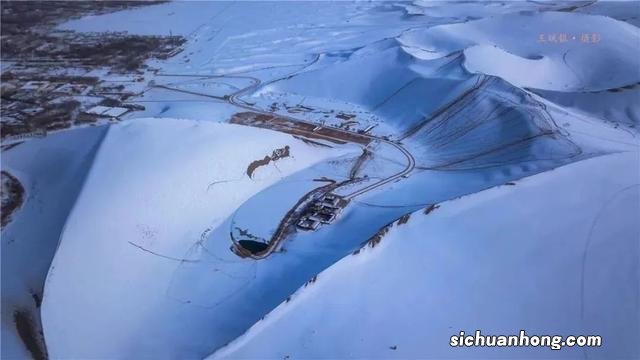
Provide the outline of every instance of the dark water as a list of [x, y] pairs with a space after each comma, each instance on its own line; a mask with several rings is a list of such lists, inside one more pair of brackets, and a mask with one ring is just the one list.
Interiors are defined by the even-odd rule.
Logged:
[[255, 254], [263, 251], [267, 249], [268, 245], [267, 243], [250, 240], [241, 240], [237, 242], [244, 248], [248, 250], [253, 254]]

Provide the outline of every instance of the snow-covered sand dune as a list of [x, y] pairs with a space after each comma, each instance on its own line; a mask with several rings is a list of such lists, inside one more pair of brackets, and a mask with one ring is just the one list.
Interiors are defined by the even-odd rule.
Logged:
[[[635, 86], [640, 80], [640, 69], [637, 65], [637, 54], [640, 50], [640, 30], [632, 25], [603, 16], [550, 12], [525, 12], [460, 23], [410, 29], [397, 37], [373, 43], [345, 55], [344, 60], [329, 66], [308, 69], [263, 86], [253, 98], [272, 98], [276, 100], [284, 94], [303, 97], [305, 105], [313, 108], [331, 106], [333, 98], [359, 106], [372, 114], [373, 118], [402, 132], [421, 119], [428, 116], [469, 87], [470, 73], [486, 74], [502, 78], [515, 86], [559, 93], [622, 91]], [[583, 100], [575, 107], [598, 116], [629, 124], [638, 122], [633, 114], [637, 101], [637, 90], [632, 89], [629, 96], [616, 98], [616, 105], [622, 106], [621, 113], [588, 104]], [[549, 98], [573, 105], [570, 98], [553, 96]], [[508, 27], [510, 36], [505, 36], [504, 31]], [[597, 104], [607, 103], [603, 97]]]
[[[460, 58], [448, 57], [431, 61], [424, 61], [400, 46], [396, 39], [388, 39], [367, 46], [349, 53], [345, 61], [316, 69], [306, 71], [265, 85], [254, 95], [253, 100], [260, 97], [273, 98], [280, 94], [303, 96], [305, 106], [314, 107], [335, 107], [335, 99], [358, 106], [382, 119], [381, 123], [393, 126], [398, 131], [408, 128], [416, 121], [436, 110], [442, 104], [452, 100], [462, 92], [470, 75], [459, 68]], [[343, 106], [347, 112], [350, 106]]]
[[430, 168], [455, 169], [496, 167], [506, 165], [539, 161], [555, 161], [557, 165], [573, 161], [588, 149], [582, 149], [568, 138], [564, 129], [558, 126], [544, 104], [532, 98], [529, 94], [499, 78], [490, 76], [478, 76], [466, 94], [444, 108], [434, 116], [417, 123], [403, 135], [409, 144], [421, 165]]
[[[221, 223], [244, 201], [252, 195], [288, 175], [329, 157], [341, 155], [342, 149], [316, 148], [285, 134], [242, 126], [169, 119], [143, 119], [112, 126], [105, 137], [79, 198], [68, 220], [47, 279], [42, 308], [43, 325], [50, 356], [54, 358], [111, 358], [135, 356], [195, 357], [211, 351], [219, 314], [206, 308], [184, 304], [171, 290], [172, 273], [184, 262], [197, 261], [200, 241], [210, 229]], [[290, 156], [256, 170], [251, 179], [246, 174], [248, 164], [284, 146], [290, 146]], [[238, 259], [228, 250], [231, 243], [224, 239], [222, 256]], [[252, 146], [237, 147], [242, 142]]]
[[[640, 161], [638, 151], [589, 159], [519, 181], [513, 186], [503, 186], [444, 203], [427, 215], [421, 210], [413, 213], [406, 224], [396, 223], [375, 247], [367, 246], [357, 254], [348, 256], [319, 275], [242, 336], [214, 354], [213, 358], [441, 358], [445, 357], [556, 358], [635, 358], [640, 355], [637, 339], [640, 335], [637, 302], [639, 288], [640, 188], [637, 177]], [[529, 335], [562, 335], [599, 334], [604, 338], [600, 348], [566, 348], [560, 351], [542, 348], [450, 348], [448, 339], [459, 332], [474, 333], [478, 328], [486, 335], [517, 334], [524, 328]]]
[[[434, 56], [443, 56], [450, 53], [463, 50], [466, 58], [464, 66], [470, 71], [499, 76], [516, 85], [530, 88], [561, 91], [584, 90], [592, 91], [614, 88], [636, 83], [640, 80], [640, 70], [637, 65], [637, 54], [640, 44], [640, 29], [632, 25], [606, 17], [558, 12], [532, 12], [492, 17], [460, 24], [442, 25], [426, 29], [422, 28], [406, 32], [398, 38], [403, 44], [432, 52]], [[505, 36], [504, 30], [508, 28], [509, 36]]]

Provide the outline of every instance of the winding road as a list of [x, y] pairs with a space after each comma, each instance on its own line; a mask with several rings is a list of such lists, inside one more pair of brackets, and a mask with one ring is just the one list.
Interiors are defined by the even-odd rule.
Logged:
[[[415, 160], [411, 153], [400, 144], [375, 135], [364, 134], [337, 128], [332, 129], [347, 134], [368, 138], [374, 141], [385, 143], [394, 147], [406, 158], [406, 167], [401, 171], [388, 177], [348, 194], [344, 196], [345, 199], [350, 200], [367, 192], [404, 177], [410, 173], [415, 168]], [[252, 78], [252, 84], [244, 88], [237, 91], [229, 96], [228, 102], [236, 106], [250, 110], [254, 112], [272, 116], [273, 113], [250, 105], [241, 100], [238, 100], [238, 97], [248, 92], [253, 91], [262, 83], [258, 78]], [[278, 114], [278, 116], [291, 121], [310, 124], [316, 126], [319, 124], [285, 115]]]
[[[269, 116], [277, 116], [288, 121], [307, 124], [317, 128], [318, 124], [309, 121], [267, 111], [246, 102], [238, 97], [255, 90], [261, 85], [261, 81], [255, 77], [222, 75], [194, 75], [160, 74], [158, 76], [191, 76], [204, 78], [212, 78], [245, 79], [250, 80], [251, 84], [226, 96], [219, 96], [175, 88], [165, 85], [150, 85], [151, 88], [158, 88], [212, 98], [219, 101], [224, 101], [235, 106], [252, 112]], [[344, 199], [349, 200], [407, 176], [415, 168], [415, 160], [411, 153], [399, 143], [378, 136], [350, 131], [338, 128], [332, 127], [331, 130], [350, 135], [343, 138], [337, 138], [324, 134], [320, 137], [341, 142], [351, 138], [365, 138], [392, 146], [406, 159], [406, 165], [401, 171], [356, 190], [343, 196]], [[255, 254], [245, 249], [232, 238], [236, 251], [239, 256], [251, 258], [257, 260], [264, 259], [274, 252], [286, 237], [288, 227], [295, 223], [294, 215], [298, 207], [308, 196], [304, 196], [284, 217], [280, 223], [276, 232], [269, 241], [267, 249]], [[318, 133], [301, 129], [296, 130], [301, 133], [308, 133], [318, 138]], [[353, 143], [362, 146], [369, 146], [360, 144]]]

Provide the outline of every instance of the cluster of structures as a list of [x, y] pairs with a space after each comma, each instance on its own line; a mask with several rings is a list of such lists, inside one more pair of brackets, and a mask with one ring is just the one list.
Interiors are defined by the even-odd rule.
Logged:
[[345, 206], [347, 205], [348, 201], [336, 194], [328, 193], [315, 200], [313, 200], [305, 210], [297, 224], [298, 228], [306, 231], [315, 230], [322, 224], [329, 224], [335, 220]]
[[125, 104], [126, 99], [136, 94], [132, 91], [127, 91], [124, 85], [120, 84], [116, 85], [102, 81], [98, 77], [84, 76], [64, 76], [42, 73], [37, 75], [32, 72], [33, 67], [15, 66], [10, 70], [3, 73], [1, 77], [0, 94], [0, 110], [2, 129], [2, 138], [31, 136], [84, 123], [93, 123], [101, 119], [108, 119], [117, 118], [130, 111], [141, 110], [145, 108], [135, 104]]
[[37, 2], [3, 1], [0, 42], [1, 46], [1, 113], [2, 139], [27, 137], [80, 124], [93, 123], [102, 119], [116, 119], [130, 111], [143, 110], [144, 106], [126, 103], [127, 99], [143, 90], [146, 73], [153, 71], [145, 64], [151, 58], [163, 59], [178, 54], [185, 39], [178, 36], [140, 36], [123, 33], [84, 33], [55, 29], [56, 25], [67, 19], [89, 14], [96, 14], [147, 5], [151, 3], [118, 1], [108, 2]]

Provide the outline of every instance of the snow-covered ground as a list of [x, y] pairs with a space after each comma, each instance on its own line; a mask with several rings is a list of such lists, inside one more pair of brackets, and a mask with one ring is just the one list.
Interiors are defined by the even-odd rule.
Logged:
[[[638, 264], [639, 209], [640, 31], [636, 26], [640, 11], [628, 3], [579, 1], [441, 2], [210, 2], [170, 2], [68, 21], [59, 28], [81, 31], [125, 31], [135, 34], [186, 36], [184, 50], [170, 59], [150, 61], [152, 68], [135, 87], [142, 94], [127, 101], [146, 107], [107, 127], [78, 129], [23, 143], [3, 153], [2, 166], [24, 183], [27, 201], [2, 232], [3, 353], [22, 359], [26, 353], [13, 326], [12, 311], [26, 307], [37, 319], [38, 309], [31, 294], [41, 288], [48, 268], [40, 314], [50, 358], [255, 358], [578, 357], [639, 357]], [[357, 193], [334, 222], [315, 231], [292, 230], [271, 255], [261, 260], [239, 257], [230, 250], [233, 236], [269, 240], [287, 213], [313, 188], [350, 179], [351, 183], [334, 191], [342, 196]], [[478, 329], [488, 334], [511, 334], [525, 328], [529, 334], [602, 334], [603, 348], [550, 350], [534, 348], [486, 349], [449, 348], [449, 336]], [[344, 143], [313, 137], [313, 131], [292, 134], [227, 123], [236, 113], [249, 111], [349, 131], [360, 140]], [[409, 214], [409, 222], [394, 225], [378, 246], [360, 248], [385, 225]], [[264, 158], [289, 145], [289, 156], [262, 164]], [[440, 207], [426, 215], [423, 210], [438, 202]]]

